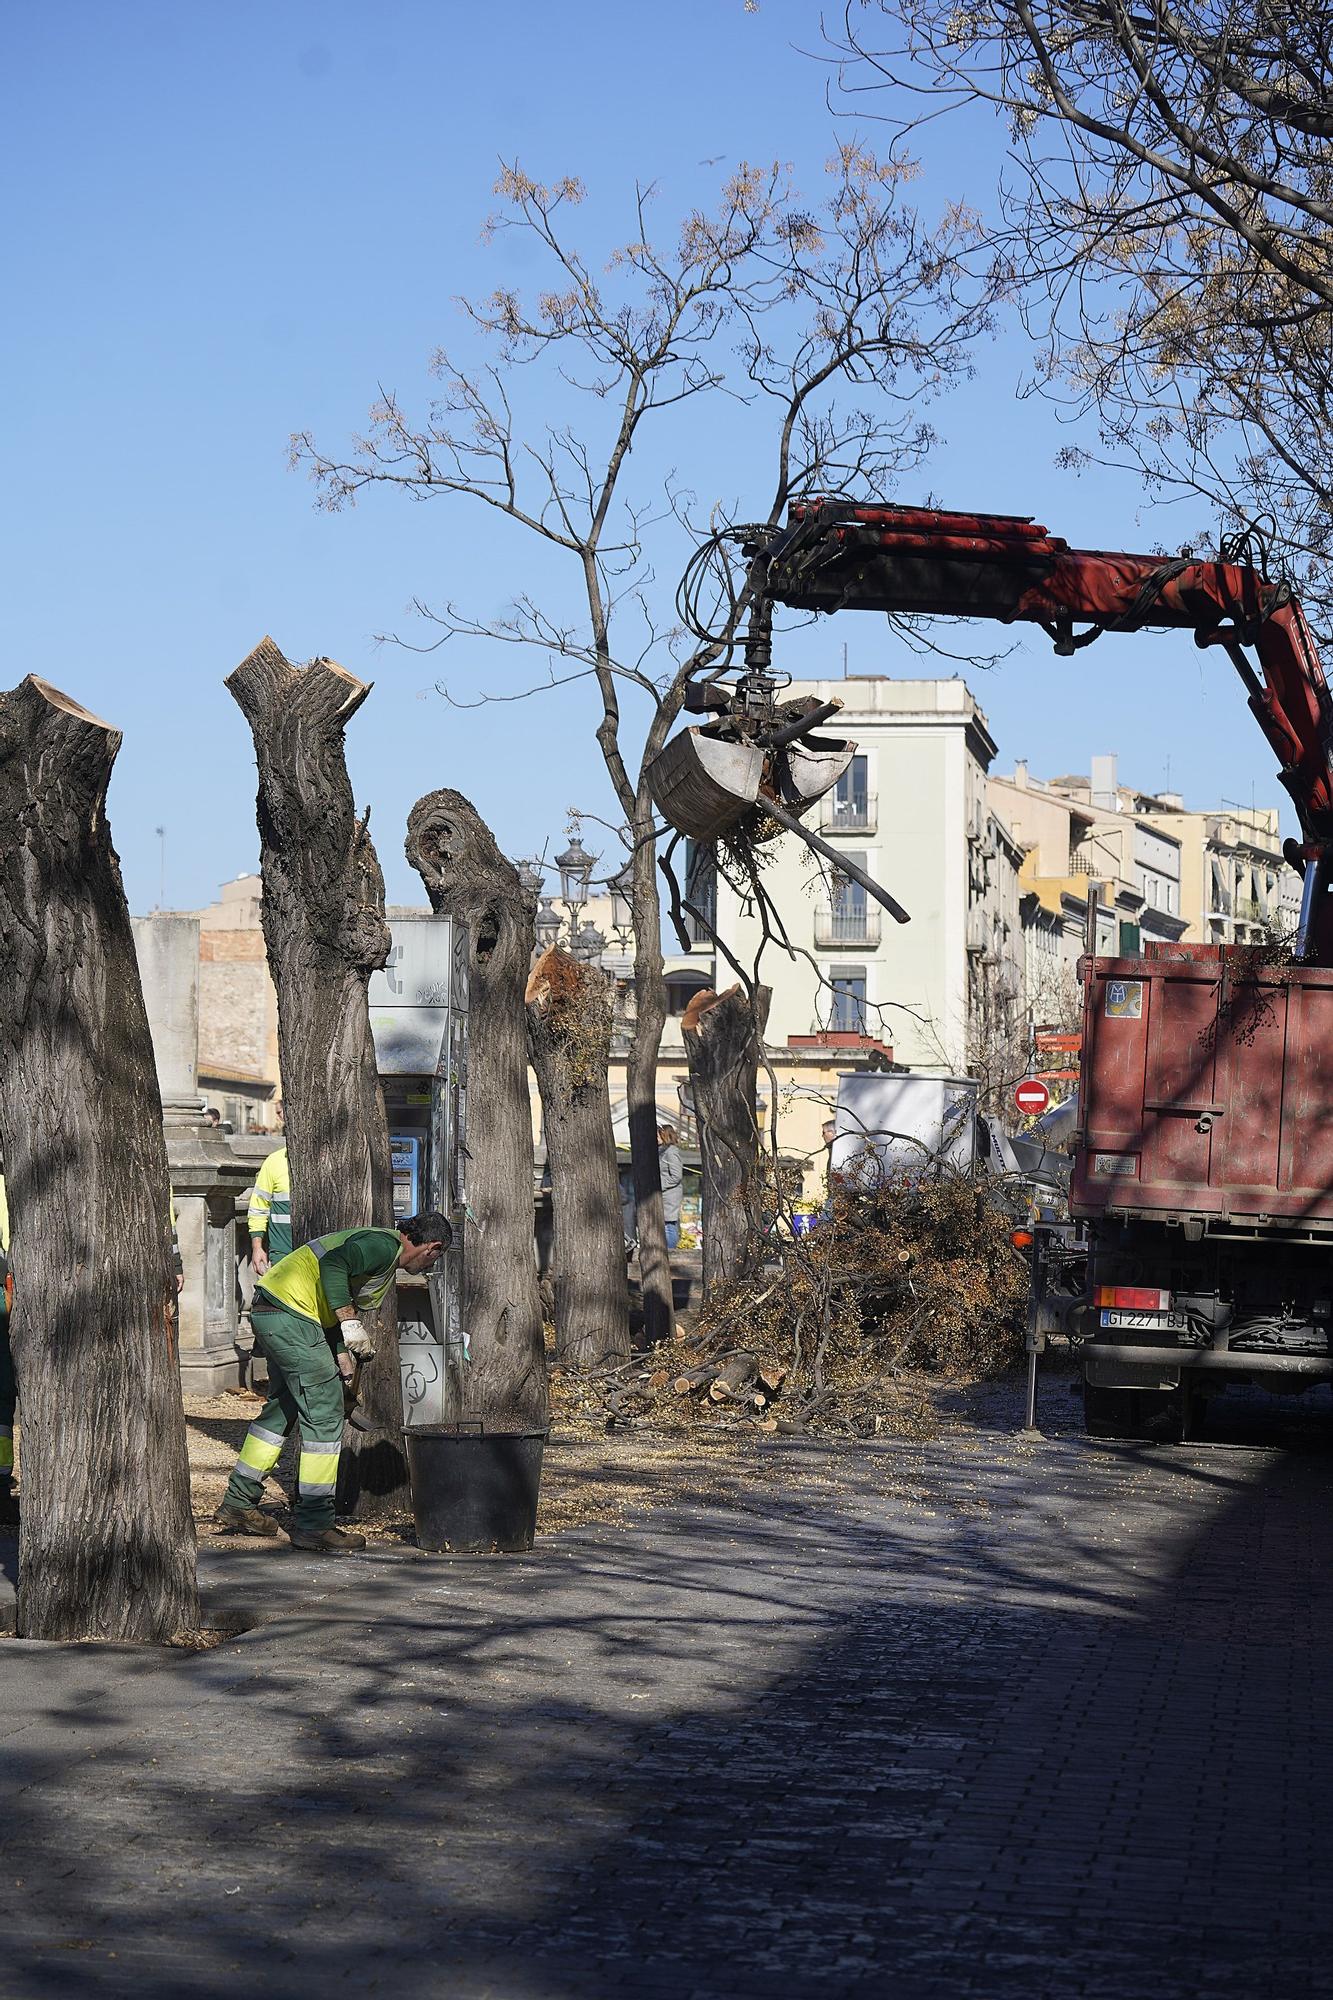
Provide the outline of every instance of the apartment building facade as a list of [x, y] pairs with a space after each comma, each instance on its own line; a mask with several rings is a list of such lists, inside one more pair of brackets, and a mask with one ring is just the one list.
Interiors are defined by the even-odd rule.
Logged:
[[[954, 1071], [975, 1059], [978, 1041], [1022, 1011], [1024, 971], [1019, 879], [1021, 850], [987, 795], [987, 774], [997, 749], [980, 706], [962, 680], [906, 680], [870, 675], [795, 684], [789, 693], [844, 704], [833, 728], [858, 745], [850, 770], [808, 817], [832, 848], [886, 888], [909, 913], [910, 923], [898, 924], [853, 878], [824, 862], [790, 834], [777, 843], [761, 878], [787, 929], [790, 951], [771, 941], [764, 950], [765, 977], [773, 988], [769, 1043], [790, 1046], [803, 1038], [860, 1032], [892, 1046], [896, 1058], [917, 1067]], [[764, 936], [760, 911], [723, 873], [716, 888], [717, 931], [744, 965], [752, 963]]]

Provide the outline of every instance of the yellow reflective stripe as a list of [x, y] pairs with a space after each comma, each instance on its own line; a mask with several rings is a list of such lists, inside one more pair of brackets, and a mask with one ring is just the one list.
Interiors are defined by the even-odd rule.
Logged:
[[322, 1446], [313, 1450], [302, 1450], [299, 1463], [298, 1484], [302, 1493], [334, 1491], [341, 1447]]
[[266, 1474], [276, 1464], [281, 1452], [283, 1440], [281, 1436], [251, 1427], [241, 1447], [238, 1463], [249, 1470], [261, 1475]]

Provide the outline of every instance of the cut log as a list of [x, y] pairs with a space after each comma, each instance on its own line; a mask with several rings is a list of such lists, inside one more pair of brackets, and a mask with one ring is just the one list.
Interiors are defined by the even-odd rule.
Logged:
[[787, 1378], [788, 1370], [785, 1365], [767, 1361], [760, 1363], [757, 1373], [757, 1380], [761, 1387], [771, 1396], [776, 1396]]
[[533, 1240], [533, 1146], [528, 1085], [525, 990], [534, 943], [535, 904], [471, 803], [455, 790], [437, 790], [418, 800], [409, 817], [406, 854], [422, 879], [434, 910], [452, 916], [466, 931], [469, 999], [467, 1122], [464, 1166], [467, 1218], [463, 1235], [462, 1324], [469, 1337], [469, 1354], [451, 1359], [445, 1380], [446, 1420], [541, 1428], [548, 1415], [547, 1370]]
[[[266, 637], [226, 681], [252, 730], [257, 758], [264, 936], [276, 993], [285, 1126], [292, 1186], [293, 1234], [297, 1246], [333, 1229], [393, 1225], [392, 1173], [386, 1115], [369, 1021], [367, 990], [370, 973], [385, 964], [391, 941], [385, 914], [383, 877], [365, 818], [357, 818], [345, 757], [344, 730], [372, 690], [328, 658], [297, 667]], [[399, 1513], [408, 1502], [395, 1296], [392, 1289], [371, 1324], [377, 1357], [363, 1372], [359, 1415], [365, 1427], [346, 1431], [339, 1478], [339, 1509], [373, 1517]]]
[[738, 985], [719, 995], [705, 990], [691, 1001], [682, 1020], [702, 1155], [703, 1280], [706, 1296], [720, 1286], [740, 1279], [762, 1256], [761, 1191], [759, 1169], [759, 1132], [756, 1108], [757, 1066], [771, 996], [768, 987], [755, 987], [752, 1001]]
[[756, 1377], [758, 1364], [755, 1356], [746, 1350], [734, 1354], [723, 1362], [715, 1379], [729, 1392], [738, 1392], [748, 1389]]
[[717, 1362], [710, 1362], [687, 1370], [675, 1378], [673, 1387], [678, 1394], [689, 1394], [707, 1388], [719, 1373], [721, 1364]]
[[623, 1222], [608, 1084], [612, 1013], [607, 977], [597, 967], [579, 962], [558, 947], [545, 951], [532, 970], [525, 992], [529, 1057], [538, 1082], [551, 1183], [553, 1299], [557, 1357], [571, 1366], [592, 1367], [629, 1357], [630, 1339]]
[[0, 1115], [15, 1288], [12, 1346], [19, 1387], [23, 1496], [16, 1630], [24, 1639], [161, 1641], [198, 1624], [194, 1534], [176, 1339], [168, 1169], [154, 1059], [127, 907], [104, 804], [121, 734], [32, 676], [0, 697]]

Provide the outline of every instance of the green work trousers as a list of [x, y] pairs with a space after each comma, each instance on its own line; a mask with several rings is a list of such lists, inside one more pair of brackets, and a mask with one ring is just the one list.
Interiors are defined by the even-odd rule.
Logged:
[[9, 1315], [3, 1308], [3, 1293], [0, 1293], [0, 1492], [6, 1491], [12, 1482], [14, 1462], [13, 1430], [16, 1404], [16, 1382], [9, 1336]]
[[271, 1304], [260, 1292], [251, 1311], [256, 1347], [268, 1363], [270, 1398], [250, 1426], [226, 1492], [224, 1506], [256, 1506], [262, 1496], [264, 1478], [276, 1465], [285, 1439], [299, 1422], [301, 1439], [297, 1495], [293, 1511], [296, 1526], [314, 1531], [334, 1526], [336, 1483], [344, 1420], [343, 1386], [328, 1336], [314, 1321]]

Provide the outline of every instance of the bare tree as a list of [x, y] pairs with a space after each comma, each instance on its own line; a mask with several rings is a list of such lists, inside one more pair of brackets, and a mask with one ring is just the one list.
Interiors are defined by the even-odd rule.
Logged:
[[[911, 144], [913, 128], [948, 105], [991, 104], [1008, 125], [1014, 174], [1003, 189], [1011, 257], [1030, 323], [1043, 340], [1040, 379], [1101, 415], [1101, 454], [1138, 464], [1160, 494], [1203, 497], [1237, 530], [1268, 509], [1275, 548], [1328, 615], [1333, 502], [1333, 23], [1326, 5], [1296, 7], [1274, 0], [882, 0], [873, 8], [847, 7], [842, 38], [843, 84], [854, 114], [876, 110]], [[1074, 465], [1092, 455], [1080, 445], [1064, 455]]]
[[177, 1351], [168, 1169], [154, 1060], [125, 896], [104, 805], [121, 734], [32, 676], [0, 697], [0, 1128], [11, 1220], [16, 1300], [12, 1340], [20, 1397], [23, 1487], [17, 1626], [22, 1638], [161, 1640], [198, 1623], [194, 1535]]
[[[443, 643], [457, 635], [536, 650], [548, 660], [548, 686], [588, 676], [597, 691], [596, 737], [630, 841], [636, 1013], [627, 1066], [627, 1092], [647, 1333], [660, 1338], [671, 1330], [671, 1284], [658, 1183], [656, 1069], [666, 1012], [654, 805], [644, 774], [673, 730], [693, 681], [733, 660], [754, 604], [748, 565], [724, 562], [706, 618], [698, 616], [699, 591], [711, 557], [745, 539], [720, 506], [702, 515], [651, 442], [689, 428], [702, 439], [709, 409], [751, 428], [750, 447], [767, 466], [753, 526], [771, 531], [795, 496], [821, 489], [883, 494], [927, 453], [933, 437], [919, 406], [966, 366], [969, 344], [987, 323], [987, 287], [958, 285], [958, 253], [975, 242], [974, 218], [959, 208], [928, 229], [902, 197], [912, 170], [848, 145], [833, 160], [827, 199], [807, 208], [782, 169], [743, 166], [726, 185], [716, 213], [690, 212], [668, 246], [653, 238], [650, 190], [637, 193], [633, 237], [599, 267], [567, 238], [567, 219], [584, 192], [574, 179], [547, 188], [513, 165], [497, 185], [504, 205], [492, 228], [523, 233], [544, 259], [552, 280], [531, 304], [507, 288], [463, 307], [487, 359], [471, 368], [437, 353], [438, 399], [424, 420], [411, 418], [395, 394], [384, 392], [349, 457], [328, 456], [306, 432], [293, 439], [294, 461], [308, 465], [325, 506], [338, 508], [372, 486], [479, 504], [566, 563], [573, 591], [568, 607], [539, 603], [520, 590], [500, 620], [482, 620], [453, 605], [419, 607]], [[657, 577], [680, 574], [691, 549], [699, 555], [686, 607], [663, 606]], [[620, 700], [625, 686], [647, 699], [647, 727], [632, 745]]]
[[[382, 874], [365, 816], [357, 818], [345, 757], [345, 730], [371, 688], [328, 658], [294, 666], [268, 637], [233, 671], [226, 684], [251, 725], [256, 750], [265, 944], [277, 996], [286, 1135], [291, 1167], [294, 1239], [299, 1245], [329, 1229], [393, 1225], [392, 1174], [386, 1115], [369, 1022], [367, 991], [370, 973], [385, 964], [390, 944]], [[365, 1428], [349, 1427], [340, 1472], [340, 1505], [367, 1515], [399, 1512], [407, 1495], [395, 1302], [392, 1290], [373, 1318], [376, 1353], [361, 1386]]]

